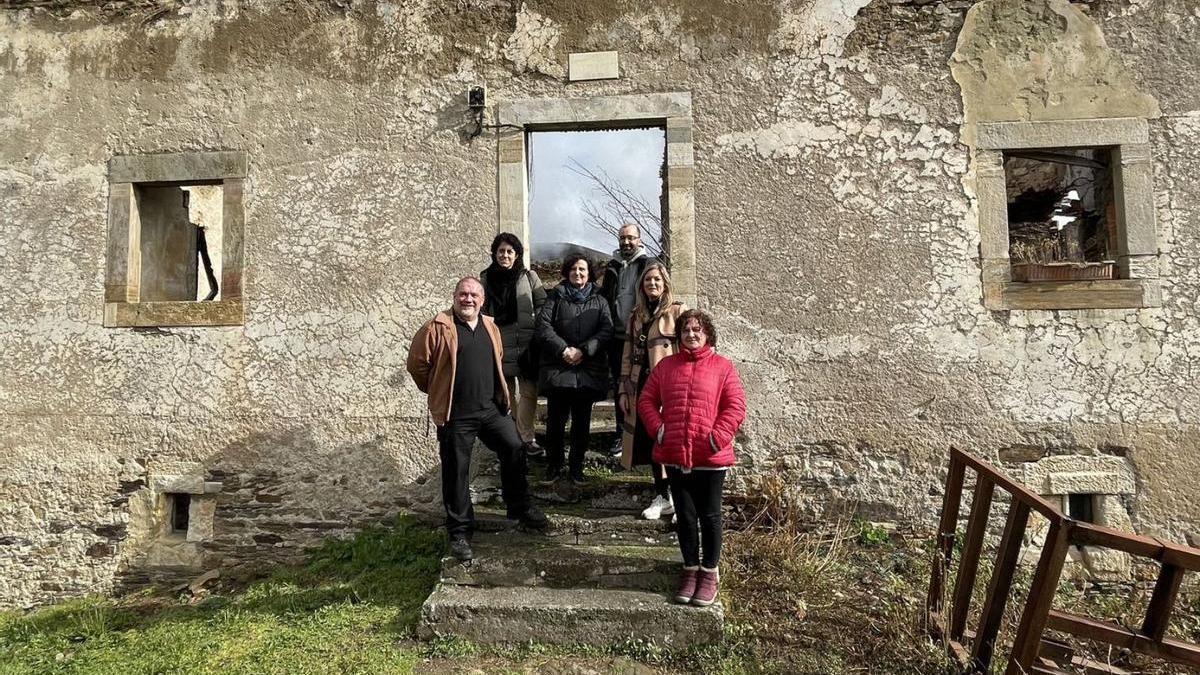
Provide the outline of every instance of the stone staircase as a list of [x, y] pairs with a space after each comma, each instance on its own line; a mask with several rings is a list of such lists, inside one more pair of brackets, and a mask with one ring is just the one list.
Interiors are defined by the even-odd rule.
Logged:
[[[423, 638], [452, 635], [482, 643], [538, 643], [604, 646], [637, 640], [674, 648], [718, 642], [722, 636], [723, 610], [719, 603], [705, 609], [674, 604], [671, 600], [680, 567], [677, 543], [669, 517], [657, 522], [640, 519], [640, 512], [654, 495], [648, 471], [620, 472], [615, 459], [589, 451], [586, 485], [542, 481], [544, 464], [530, 464], [530, 488], [535, 503], [546, 512], [551, 522], [544, 532], [528, 531], [505, 518], [494, 454], [478, 447], [472, 481], [477, 523], [472, 545], [476, 559], [464, 564], [452, 558], [443, 559], [440, 581], [424, 605], [418, 631]], [[607, 421], [594, 417], [593, 448], [611, 444], [611, 415]]]

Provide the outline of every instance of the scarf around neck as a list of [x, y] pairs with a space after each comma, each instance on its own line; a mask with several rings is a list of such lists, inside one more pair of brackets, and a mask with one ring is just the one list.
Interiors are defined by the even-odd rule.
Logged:
[[524, 270], [519, 261], [510, 268], [505, 268], [494, 261], [485, 271], [486, 281], [485, 293], [486, 297], [482, 312], [493, 317], [497, 325], [507, 325], [516, 322], [518, 310], [516, 292], [517, 281]]
[[579, 303], [585, 302], [591, 295], [594, 289], [594, 284], [590, 281], [581, 288], [574, 287], [569, 282], [564, 280], [561, 284], [564, 293], [567, 298], [574, 302]]

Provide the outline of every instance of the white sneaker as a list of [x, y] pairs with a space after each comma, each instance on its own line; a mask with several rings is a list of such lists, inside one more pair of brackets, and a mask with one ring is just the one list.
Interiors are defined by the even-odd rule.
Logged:
[[668, 498], [664, 498], [661, 496], [656, 496], [652, 502], [642, 513], [643, 518], [649, 520], [656, 520], [665, 515], [671, 515], [675, 512], [672, 501]]

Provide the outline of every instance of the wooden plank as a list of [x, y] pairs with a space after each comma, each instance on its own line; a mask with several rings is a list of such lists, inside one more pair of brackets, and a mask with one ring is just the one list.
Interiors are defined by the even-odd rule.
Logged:
[[952, 448], [940, 520], [936, 537], [936, 549], [931, 565], [930, 584], [927, 602], [927, 614], [930, 619], [941, 611], [943, 604], [943, 580], [945, 572], [951, 561], [965, 471], [965, 465], [956, 454], [956, 450]]
[[991, 478], [981, 473], [978, 478], [974, 493], [964, 546], [958, 568], [951, 607], [950, 638], [954, 640], [961, 640], [966, 626], [972, 592], [975, 584], [982, 547], [995, 485]]
[[1184, 575], [1184, 570], [1174, 565], [1167, 563], [1162, 566], [1146, 614], [1142, 627], [1142, 633], [1150, 639], [1159, 643], [1165, 635], [1176, 600]]
[[1141, 634], [1109, 622], [1101, 621], [1058, 610], [1051, 610], [1048, 619], [1048, 628], [1124, 648], [1191, 666], [1200, 668], [1200, 645], [1167, 639], [1156, 642]]
[[960, 450], [954, 449], [960, 459], [970, 467], [980, 474], [986, 474], [1001, 488], [1013, 495], [1013, 497], [1027, 503], [1031, 509], [1039, 513], [1053, 524], [1065, 519], [1057, 507], [1022, 484], [1011, 478], [998, 468], [982, 459]]
[[1163, 563], [1170, 564], [1191, 571], [1200, 571], [1200, 549], [1185, 546], [1169, 542], [1160, 542], [1163, 546], [1163, 550], [1161, 559]]
[[1162, 543], [1154, 539], [1105, 527], [1090, 523], [1076, 522], [1071, 533], [1071, 543], [1078, 545], [1097, 546], [1122, 551], [1134, 555], [1159, 560], [1162, 556], [1164, 547]]
[[1006, 673], [1010, 675], [1021, 675], [1033, 665], [1038, 655], [1049, 612], [1056, 592], [1069, 546], [1069, 537], [1072, 521], [1066, 520], [1050, 526], [1014, 639], [1012, 651]]
[[1009, 594], [1024, 532], [1030, 515], [1030, 505], [1015, 498], [1011, 503], [982, 612], [976, 639], [973, 644], [972, 655], [972, 666], [983, 672], [988, 672], [996, 640]]

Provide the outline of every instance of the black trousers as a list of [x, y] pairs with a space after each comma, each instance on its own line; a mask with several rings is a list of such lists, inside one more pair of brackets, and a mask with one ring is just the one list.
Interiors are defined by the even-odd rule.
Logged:
[[580, 475], [582, 471], [584, 456], [590, 441], [590, 424], [595, 395], [592, 391], [580, 389], [554, 389], [547, 393], [547, 462], [550, 468], [561, 468], [563, 463], [565, 431], [568, 417], [571, 421], [571, 449], [569, 459], [569, 470], [572, 475]]
[[464, 419], [451, 419], [437, 430], [441, 463], [442, 493], [446, 514], [446, 526], [451, 538], [471, 536], [474, 523], [474, 513], [469, 490], [469, 477], [472, 449], [477, 438], [498, 455], [503, 496], [510, 517], [518, 517], [523, 514], [529, 503], [525, 453], [513, 419], [508, 415], [501, 415], [494, 406]]
[[624, 414], [619, 405], [620, 379], [625, 340], [613, 337], [608, 346], [608, 354], [611, 379], [613, 384], [615, 409], [616, 429], [618, 437], [624, 432]]
[[675, 467], [668, 467], [667, 472], [677, 517], [677, 533], [684, 564], [689, 567], [700, 565], [710, 569], [716, 568], [720, 558], [722, 535], [722, 495], [726, 471], [696, 470], [686, 473]]

